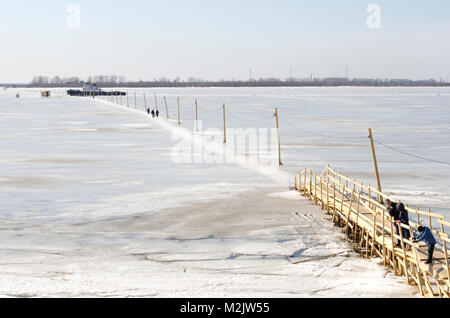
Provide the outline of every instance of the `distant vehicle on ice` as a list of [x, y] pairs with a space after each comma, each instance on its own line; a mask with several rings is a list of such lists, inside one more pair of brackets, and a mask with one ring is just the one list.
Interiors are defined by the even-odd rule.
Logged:
[[97, 87], [97, 84], [93, 83], [84, 83], [83, 88], [83, 90], [74, 90], [72, 89], [67, 91], [67, 94], [71, 96], [112, 96], [110, 95], [117, 96], [127, 96], [126, 92], [114, 91], [104, 91]]

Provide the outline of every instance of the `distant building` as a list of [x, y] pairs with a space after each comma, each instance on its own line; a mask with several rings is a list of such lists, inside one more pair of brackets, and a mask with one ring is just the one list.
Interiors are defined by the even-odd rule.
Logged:
[[334, 77], [332, 78], [325, 78], [323, 79], [323, 83], [329, 85], [339, 85], [348, 84], [349, 81], [348, 78]]
[[85, 92], [89, 94], [92, 93], [99, 93], [100, 91], [100, 90], [97, 86], [97, 84], [93, 83], [91, 83], [87, 82], [83, 84], [83, 92]]

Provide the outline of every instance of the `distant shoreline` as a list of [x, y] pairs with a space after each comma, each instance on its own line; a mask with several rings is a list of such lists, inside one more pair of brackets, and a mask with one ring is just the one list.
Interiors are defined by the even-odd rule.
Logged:
[[[450, 87], [450, 83], [419, 84], [415, 83], [407, 84], [393, 84], [383, 83], [371, 85], [355, 84], [334, 84], [312, 83], [291, 83], [287, 82], [273, 83], [265, 83], [257, 82], [253, 83], [249, 82], [236, 82], [216, 83], [210, 82], [190, 83], [186, 82], [178, 83], [171, 83], [146, 82], [142, 83], [97, 83], [98, 88], [257, 88], [274, 87], [279, 88], [288, 87]], [[0, 84], [0, 87], [9, 88], [82, 88], [84, 85], [77, 83], [71, 83], [67, 84], [46, 84], [42, 85], [22, 84]]]

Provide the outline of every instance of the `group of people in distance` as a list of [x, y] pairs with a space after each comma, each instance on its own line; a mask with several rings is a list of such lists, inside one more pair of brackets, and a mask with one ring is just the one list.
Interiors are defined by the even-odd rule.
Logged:
[[[396, 231], [397, 235], [400, 235], [400, 229], [404, 239], [410, 239], [410, 233], [409, 229], [401, 227], [401, 223], [409, 226], [409, 219], [408, 212], [405, 207], [403, 203], [396, 204], [387, 198], [386, 203], [387, 210], [390, 216], [394, 219]], [[414, 232], [413, 243], [425, 242], [428, 248], [428, 259], [426, 264], [432, 264], [433, 259], [433, 255], [436, 243], [435, 239], [430, 228], [423, 226], [418, 226], [418, 233]], [[405, 250], [410, 250], [412, 246], [407, 245]], [[402, 246], [399, 240], [396, 247], [400, 247]]]
[[151, 112], [149, 108], [147, 108], [147, 113], [152, 115], [153, 118], [157, 117], [158, 119], [159, 115], [159, 110], [151, 110]]

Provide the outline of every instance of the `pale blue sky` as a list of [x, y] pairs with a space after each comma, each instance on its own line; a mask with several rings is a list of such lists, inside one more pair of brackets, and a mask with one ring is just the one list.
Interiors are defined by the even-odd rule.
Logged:
[[[446, 77], [450, 75], [450, 0], [410, 0], [367, 1], [361, 0], [239, 0], [167, 0], [161, 1], [127, 0], [100, 0], [82, 1], [42, 0], [38, 1], [24, 0], [0, 0], [0, 82], [28, 82], [34, 74], [86, 77], [97, 74], [121, 74], [132, 80], [179, 76], [184, 79], [192, 76], [207, 79], [247, 79], [250, 67], [254, 77], [288, 77], [291, 66], [295, 77], [308, 77], [311, 73], [316, 77], [344, 76], [347, 64], [350, 77], [413, 78], [413, 79]], [[372, 3], [381, 5], [381, 29], [367, 29], [367, 6]], [[66, 23], [69, 15], [65, 9], [71, 2], [81, 7], [81, 29], [69, 29]]]

